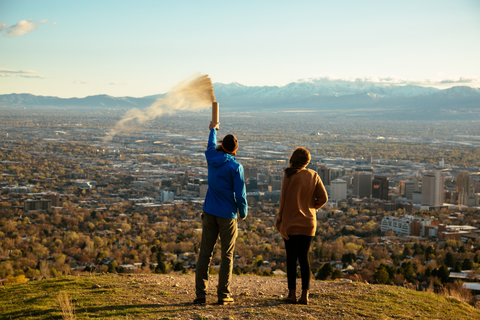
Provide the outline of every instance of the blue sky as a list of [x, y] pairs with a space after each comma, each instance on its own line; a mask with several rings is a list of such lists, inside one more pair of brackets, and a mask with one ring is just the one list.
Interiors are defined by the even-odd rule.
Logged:
[[237, 82], [246, 85], [283, 85], [296, 80], [316, 77], [386, 79], [392, 83], [409, 83], [442, 87], [440, 81], [447, 80], [452, 85], [480, 86], [480, 0], [394, 1], [385, 0], [359, 1], [145, 1], [0, 1], [0, 94], [27, 93], [65, 97], [81, 97], [97, 94], [107, 94], [115, 96], [141, 96], [164, 93], [184, 79], [198, 72], [209, 74], [214, 82], [228, 83]]

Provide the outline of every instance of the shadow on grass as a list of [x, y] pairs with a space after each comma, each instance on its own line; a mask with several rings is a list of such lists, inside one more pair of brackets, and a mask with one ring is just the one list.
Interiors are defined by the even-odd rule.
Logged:
[[75, 283], [75, 279], [61, 278], [59, 279], [54, 279], [53, 281], [50, 279], [41, 280], [37, 282], [32, 284], [39, 289], [45, 290], [48, 289], [53, 289], [57, 290], [60, 288], [70, 286], [74, 283]]
[[53, 309], [47, 309], [43, 310], [27, 310], [29, 311], [24, 310], [7, 313], [1, 314], [0, 316], [0, 320], [4, 320], [3, 319], [7, 320], [14, 319], [23, 319], [27, 317], [42, 317], [47, 315], [49, 316], [45, 318], [52, 319], [59, 319], [62, 317], [60, 316], [53, 316], [52, 314], [53, 312], [57, 312], [59, 310]]
[[154, 308], [175, 307], [186, 307], [193, 306], [192, 304], [188, 303], [176, 303], [174, 304], [141, 304], [121, 305], [117, 305], [97, 307], [83, 308], [78, 309], [77, 308], [76, 313], [84, 313], [86, 309], [88, 311], [86, 312], [108, 311], [118, 310], [139, 309], [150, 309]]
[[[113, 312], [141, 313], [148, 309], [152, 313], [162, 313], [179, 312], [189, 310], [195, 310], [207, 308], [211, 311], [211, 307], [218, 308], [222, 310], [237, 310], [241, 304], [237, 304], [219, 305], [218, 303], [214, 303], [202, 305], [196, 305], [189, 301], [187, 302], [164, 304], [142, 304], [120, 305], [85, 308], [77, 308], [74, 313], [78, 315], [88, 313], [88, 317], [92, 317], [92, 313], [100, 313], [97, 315], [93, 315], [93, 317], [105, 317], [102, 312]], [[265, 303], [259, 302], [258, 305], [251, 305], [254, 307], [266, 306]]]

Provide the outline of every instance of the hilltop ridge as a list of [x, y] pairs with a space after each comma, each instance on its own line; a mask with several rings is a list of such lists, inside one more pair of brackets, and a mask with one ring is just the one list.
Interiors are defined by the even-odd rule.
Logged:
[[[394, 286], [374, 285], [357, 282], [312, 281], [310, 305], [289, 305], [281, 302], [282, 294], [286, 293], [286, 277], [234, 276], [232, 287], [235, 304], [223, 306], [216, 305], [216, 293], [217, 276], [212, 276], [208, 291], [207, 305], [201, 306], [191, 305], [194, 298], [194, 275], [166, 274], [112, 274], [73, 276], [3, 286], [0, 298], [0, 319], [31, 319], [60, 318], [62, 314], [56, 298], [59, 293], [64, 292], [73, 300], [76, 319], [94, 318], [111, 319], [137, 318], [144, 319], [321, 319], [408, 319], [416, 318], [425, 319], [480, 319], [480, 310], [456, 299], [432, 293], [420, 292]], [[300, 289], [300, 281], [296, 286]]]

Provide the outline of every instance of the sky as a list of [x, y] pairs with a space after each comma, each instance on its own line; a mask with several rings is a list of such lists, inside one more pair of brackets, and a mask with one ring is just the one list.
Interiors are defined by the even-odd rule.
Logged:
[[139, 97], [167, 92], [181, 81], [197, 73], [208, 74], [213, 82], [228, 83], [237, 82], [247, 86], [283, 85], [303, 79], [318, 78], [354, 80], [358, 78], [374, 82], [409, 84], [440, 87], [459, 85], [480, 87], [480, 0], [415, 0], [391, 1], [387, 0], [287, 1], [207, 1], [148, 1], [144, 0], [128, 1], [52, 1], [0, 0], [0, 94], [27, 93], [38, 95], [66, 97], [82, 97], [99, 94]]

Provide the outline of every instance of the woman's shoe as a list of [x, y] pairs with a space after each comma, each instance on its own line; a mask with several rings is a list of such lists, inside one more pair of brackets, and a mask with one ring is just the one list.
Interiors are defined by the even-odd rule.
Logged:
[[283, 302], [288, 303], [296, 304], [295, 303], [297, 302], [296, 297], [296, 290], [289, 290], [289, 293], [287, 297], [283, 298]]
[[298, 299], [297, 303], [299, 304], [308, 305], [309, 301], [309, 290], [302, 290], [302, 294], [300, 299]]

